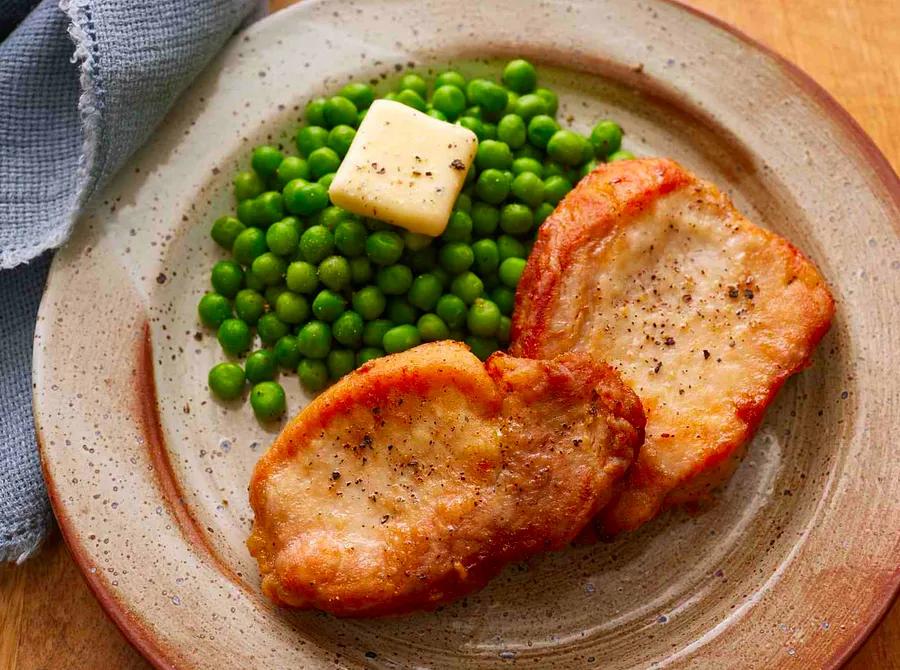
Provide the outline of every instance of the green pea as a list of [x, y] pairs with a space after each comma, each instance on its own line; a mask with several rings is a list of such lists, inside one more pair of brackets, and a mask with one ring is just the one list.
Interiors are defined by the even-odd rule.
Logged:
[[284, 259], [270, 252], [266, 252], [253, 260], [251, 268], [255, 276], [259, 278], [265, 285], [272, 286], [280, 284], [285, 273], [287, 264]]
[[483, 239], [474, 243], [472, 246], [474, 257], [474, 269], [479, 275], [484, 276], [496, 271], [500, 264], [499, 253], [496, 242], [491, 239]]
[[329, 202], [327, 190], [322, 184], [303, 182], [299, 180], [293, 180], [284, 188], [284, 204], [290, 212], [304, 216], [308, 216], [320, 211], [327, 207]]
[[580, 135], [568, 129], [562, 129], [555, 132], [550, 138], [546, 145], [548, 155], [554, 160], [568, 166], [573, 166], [581, 163], [586, 149], [589, 145], [588, 141]]
[[345, 310], [346, 301], [339, 294], [327, 289], [323, 289], [317, 294], [312, 303], [312, 311], [316, 318], [325, 322], [332, 322], [338, 318]]
[[555, 116], [558, 109], [558, 96], [552, 91], [545, 88], [537, 88], [534, 93], [542, 99], [543, 99], [547, 109], [546, 114], [550, 116]]
[[336, 255], [332, 255], [324, 259], [318, 266], [318, 276], [321, 283], [334, 291], [339, 291], [351, 284], [351, 273], [350, 264], [346, 257]]
[[243, 271], [240, 265], [233, 261], [224, 260], [216, 262], [211, 271], [211, 284], [216, 292], [228, 298], [233, 298], [241, 288], [243, 283]]
[[355, 137], [356, 133], [355, 129], [348, 125], [337, 125], [329, 132], [328, 147], [335, 151], [335, 152], [341, 159], [346, 155]]
[[530, 158], [540, 162], [544, 160], [544, 155], [542, 151], [528, 144], [527, 144], [514, 151], [514, 159], [525, 158]]
[[502, 76], [503, 83], [510, 89], [519, 94], [524, 94], [533, 91], [536, 85], [537, 78], [537, 74], [533, 65], [522, 59], [516, 59], [508, 63], [504, 69]]
[[321, 321], [311, 321], [304, 325], [299, 331], [297, 336], [298, 346], [302, 355], [308, 358], [320, 359], [324, 359], [327, 355], [331, 348], [332, 333], [328, 324]]
[[472, 272], [464, 272], [454, 278], [451, 284], [451, 292], [455, 295], [463, 300], [467, 305], [471, 305], [483, 293], [484, 287], [482, 280]]
[[[544, 183], [539, 176], [531, 172], [523, 172], [515, 177], [511, 185], [511, 191], [515, 197], [531, 207], [536, 207], [544, 201], [545, 194]], [[522, 160], [530, 160], [528, 159], [519, 159]]]
[[536, 94], [530, 94], [521, 95], [516, 102], [513, 112], [520, 117], [527, 123], [533, 118], [537, 116], [549, 114], [549, 107], [543, 97]]
[[353, 285], [363, 285], [369, 282], [373, 275], [371, 263], [367, 257], [357, 257], [350, 260], [351, 280]]
[[521, 235], [526, 233], [533, 227], [533, 215], [531, 210], [526, 205], [518, 203], [511, 203], [506, 205], [501, 209], [500, 220], [500, 226], [503, 231], [511, 235]]
[[510, 343], [511, 325], [511, 319], [507, 316], [501, 316], [499, 322], [496, 334], [496, 338], [500, 344], [504, 345]]
[[405, 231], [402, 236], [405, 248], [413, 252], [421, 250], [429, 246], [432, 242], [434, 238], [428, 235], [409, 231]]
[[485, 140], [478, 145], [475, 161], [479, 170], [485, 170], [489, 168], [501, 169], [506, 169], [510, 167], [513, 159], [511, 150], [507, 144], [494, 140]]
[[332, 172], [336, 172], [340, 164], [340, 156], [330, 146], [325, 146], [316, 149], [308, 155], [307, 160], [311, 174], [317, 179]]
[[544, 180], [544, 197], [546, 201], [555, 205], [572, 189], [572, 184], [565, 177], [559, 176], [551, 176]]
[[286, 280], [287, 288], [297, 293], [312, 293], [317, 288], [318, 284], [317, 267], [304, 261], [294, 261], [287, 267], [286, 274]]
[[364, 319], [359, 313], [352, 311], [346, 311], [337, 318], [332, 325], [332, 333], [335, 340], [341, 344], [353, 348], [357, 348], [361, 345], [364, 326]]
[[281, 256], [287, 256], [295, 254], [298, 247], [300, 236], [298, 230], [298, 226], [288, 219], [283, 220], [273, 223], [266, 232], [266, 242], [269, 249], [274, 253]]
[[433, 309], [438, 299], [443, 291], [443, 286], [440, 279], [433, 274], [428, 273], [417, 276], [409, 289], [407, 298], [412, 305], [426, 311]]
[[288, 291], [284, 291], [278, 297], [275, 304], [275, 312], [279, 319], [288, 324], [298, 324], [306, 321], [309, 316], [309, 305], [306, 299], [301, 295]]
[[515, 114], [507, 114], [499, 120], [497, 127], [497, 136], [500, 141], [504, 143], [510, 148], [518, 148], [524, 145], [527, 139], [527, 131], [523, 118]]
[[539, 115], [534, 117], [529, 121], [527, 134], [530, 143], [534, 146], [540, 149], [546, 149], [550, 138], [559, 130], [559, 126], [555, 120], [549, 115]]
[[256, 325], [259, 319], [265, 312], [265, 300], [261, 294], [256, 290], [250, 289], [243, 289], [236, 294], [234, 301], [234, 306], [235, 312], [238, 317], [249, 325]]
[[484, 120], [483, 125], [483, 132], [484, 140], [490, 140], [494, 141], [497, 140], [497, 128], [496, 124]]
[[260, 317], [257, 323], [257, 331], [262, 342], [267, 345], [273, 345], [282, 337], [289, 333], [289, 325], [283, 321], [273, 312], [269, 312]]
[[265, 213], [257, 206], [256, 199], [252, 198], [241, 201], [237, 204], [236, 214], [239, 221], [246, 226], [252, 226], [261, 227], [265, 225]]
[[267, 349], [260, 349], [250, 354], [245, 361], [245, 368], [247, 380], [254, 384], [264, 381], [269, 381], [274, 379], [277, 373], [277, 367], [274, 353]]
[[283, 153], [275, 147], [268, 145], [262, 145], [255, 148], [252, 154], [251, 163], [254, 170], [260, 175], [264, 177], [273, 176], [284, 158]]
[[486, 338], [473, 335], [465, 338], [465, 343], [469, 346], [472, 351], [480, 360], [484, 361], [499, 348], [496, 339], [490, 338]]
[[227, 354], [235, 356], [241, 355], [248, 350], [252, 341], [252, 334], [248, 325], [240, 319], [228, 318], [223, 321], [219, 327], [217, 333], [217, 338], [222, 348]]
[[445, 71], [438, 75], [435, 80], [435, 88], [437, 89], [443, 86], [453, 86], [463, 91], [466, 89], [466, 79], [458, 71]]
[[416, 273], [429, 272], [435, 268], [438, 262], [438, 250], [436, 245], [431, 245], [426, 248], [411, 252], [407, 254], [407, 261], [411, 267]]
[[223, 400], [232, 400], [238, 398], [241, 394], [243, 390], [245, 382], [245, 374], [242, 368], [238, 364], [230, 362], [224, 362], [218, 364], [211, 369], [208, 375], [208, 385], [213, 394]]
[[266, 289], [266, 285], [252, 272], [252, 268], [246, 268], [244, 278], [245, 276], [245, 284], [246, 288], [256, 291], [263, 291]]
[[335, 381], [354, 370], [355, 366], [355, 356], [353, 350], [343, 349], [334, 349], [327, 355], [326, 364], [330, 378]]
[[391, 265], [397, 262], [400, 258], [403, 252], [404, 246], [403, 240], [400, 235], [392, 231], [383, 230], [372, 233], [366, 240], [365, 248], [368, 258], [373, 262], [379, 265]]
[[311, 392], [317, 392], [325, 388], [328, 384], [328, 370], [326, 364], [321, 360], [305, 358], [298, 365], [297, 371], [300, 382], [305, 389]]
[[471, 213], [472, 201], [470, 194], [462, 191], [458, 196], [454, 204], [453, 211], [457, 211], [467, 213]]
[[407, 73], [401, 78], [397, 87], [397, 91], [410, 90], [415, 92], [423, 98], [427, 96], [427, 84], [423, 78], [419, 75], [414, 73]]
[[545, 179], [552, 177], [566, 177], [566, 168], [560, 164], [554, 161], [548, 160], [543, 165], [543, 175]]
[[371, 105], [375, 98], [374, 88], [366, 83], [352, 82], [344, 86], [339, 93], [342, 97], [346, 98], [351, 101], [358, 110], [365, 110]]
[[490, 299], [497, 305], [502, 315], [506, 316], [510, 316], [513, 312], [515, 301], [515, 291], [507, 286], [498, 286], [490, 291]]
[[354, 125], [357, 120], [357, 115], [358, 111], [356, 107], [348, 98], [341, 96], [333, 96], [326, 101], [323, 109], [324, 125], [329, 128], [332, 128], [339, 125]]
[[457, 120], [457, 125], [465, 128], [473, 132], [479, 141], [486, 139], [484, 125], [482, 121], [476, 117], [464, 115]]
[[267, 251], [267, 247], [265, 233], [261, 230], [257, 228], [245, 228], [235, 239], [232, 249], [232, 256], [240, 263], [246, 266], [252, 264], [253, 260]]
[[418, 93], [411, 89], [404, 89], [397, 93], [396, 101], [413, 108], [421, 112], [426, 112], [427, 104], [423, 97]]
[[283, 415], [286, 410], [286, 399], [284, 389], [275, 381], [264, 381], [253, 386], [250, 395], [250, 403], [256, 417], [261, 421], [271, 421]]
[[431, 103], [435, 109], [443, 113], [449, 121], [457, 119], [466, 107], [466, 97], [463, 91], [458, 87], [451, 85], [445, 85], [436, 88], [431, 99]]
[[337, 226], [346, 221], [347, 222], [359, 223], [355, 215], [335, 205], [329, 205], [314, 216], [314, 225], [322, 225], [332, 232], [336, 232]]
[[511, 168], [513, 173], [517, 176], [528, 173], [532, 174], [539, 178], [543, 177], [543, 167], [540, 161], [529, 157], [521, 157], [514, 160]]
[[419, 318], [416, 326], [422, 341], [429, 342], [447, 339], [449, 338], [449, 329], [442, 319], [433, 313], [428, 313]]
[[421, 343], [421, 339], [418, 331], [416, 327], [410, 324], [395, 326], [395, 327], [386, 332], [383, 338], [383, 347], [386, 353], [391, 354], [401, 352], [413, 348]]
[[307, 105], [305, 111], [305, 119], [307, 123], [313, 126], [320, 126], [325, 123], [324, 110], [326, 103], [326, 99], [321, 97], [311, 100]]
[[632, 152], [625, 150], [619, 150], [614, 152], [607, 157], [607, 162], [614, 162], [622, 160], [630, 160], [635, 158], [635, 156]]
[[367, 286], [353, 293], [352, 301], [353, 309], [366, 320], [369, 321], [376, 319], [384, 312], [386, 305], [386, 299], [384, 293], [376, 286]]
[[473, 226], [472, 218], [464, 211], [454, 211], [451, 215], [444, 232], [441, 236], [441, 239], [447, 242], [470, 242]]
[[[325, 128], [319, 125], [312, 125], [299, 129], [295, 137], [295, 143], [301, 155], [308, 158], [315, 150], [327, 146], [329, 131]], [[303, 178], [308, 180], [308, 176]]]
[[367, 236], [367, 231], [364, 225], [357, 221], [350, 220], [338, 223], [334, 230], [334, 244], [338, 251], [348, 257], [357, 257], [365, 252]]
[[223, 296], [217, 293], [210, 292], [205, 294], [198, 303], [198, 314], [202, 323], [208, 327], [213, 328], [219, 328], [224, 321], [232, 316], [232, 310], [231, 303]]
[[479, 298], [474, 301], [468, 312], [467, 319], [467, 327], [472, 334], [481, 337], [491, 337], [495, 335], [498, 328], [501, 315], [500, 309], [496, 304], [489, 300]]
[[485, 112], [492, 114], [500, 113], [505, 110], [508, 100], [508, 95], [507, 91], [495, 83], [485, 79], [474, 79], [467, 84], [466, 95], [470, 103], [482, 107]]
[[526, 249], [522, 242], [508, 235], [502, 235], [497, 238], [497, 243], [498, 251], [501, 263], [508, 258], [526, 258]]
[[278, 221], [284, 218], [284, 202], [282, 194], [276, 191], [269, 191], [262, 194], [256, 198], [254, 206], [259, 209], [261, 219], [263, 219], [264, 225], [268, 225]]
[[265, 185], [261, 176], [254, 171], [244, 171], [236, 174], [233, 180], [234, 194], [238, 202], [255, 197], [262, 193], [265, 189]]
[[265, 287], [264, 295], [267, 303], [270, 305], [273, 310], [279, 296], [288, 289], [282, 284], [278, 284], [276, 285]]
[[231, 250], [236, 238], [245, 228], [244, 224], [236, 218], [231, 216], [221, 216], [213, 224], [210, 235], [215, 242], [226, 249]]
[[507, 196], [510, 190], [511, 180], [503, 171], [491, 168], [485, 170], [479, 174], [476, 184], [476, 194], [485, 202], [496, 205], [502, 202]]
[[595, 158], [583, 164], [579, 169], [579, 175], [578, 173], [579, 180], [583, 178], [589, 174], [598, 167], [599, 163]]
[[443, 294], [436, 303], [435, 309], [436, 313], [445, 323], [450, 328], [460, 328], [466, 323], [467, 309], [465, 302], [459, 296], [452, 294]]
[[357, 352], [356, 357], [356, 363], [358, 367], [361, 366], [370, 361], [376, 359], [385, 355], [384, 350], [379, 347], [364, 347]]
[[278, 167], [275, 174], [275, 178], [278, 188], [282, 189], [291, 181], [297, 179], [309, 180], [310, 172], [307, 162], [302, 158], [294, 156], [286, 156]]
[[623, 134], [622, 129], [616, 122], [607, 119], [599, 121], [591, 131], [590, 140], [596, 155], [602, 159], [616, 152], [620, 149]]
[[439, 255], [441, 265], [446, 271], [452, 275], [456, 275], [466, 271], [471, 267], [474, 261], [474, 255], [472, 249], [468, 244], [461, 242], [452, 242], [444, 245], [440, 250]]
[[534, 221], [536, 226], [539, 226], [554, 210], [554, 206], [550, 203], [544, 202], [537, 206], [534, 211]]
[[525, 267], [526, 261], [522, 258], [516, 258], [512, 257], [502, 261], [498, 272], [500, 279], [505, 285], [511, 288], [515, 288], [520, 280], [523, 271]]
[[366, 347], [381, 347], [384, 334], [389, 330], [394, 327], [394, 323], [386, 319], [376, 319], [365, 324], [363, 332], [363, 342]]
[[334, 238], [331, 232], [323, 226], [319, 225], [315, 225], [307, 229], [300, 238], [299, 251], [303, 259], [310, 263], [317, 264], [333, 253], [334, 245]]
[[492, 235], [498, 226], [500, 213], [498, 208], [489, 204], [478, 201], [473, 203], [471, 215], [473, 226], [473, 235], [478, 238]]
[[399, 296], [394, 296], [389, 299], [388, 303], [386, 317], [395, 324], [413, 324], [416, 322], [418, 315], [417, 309], [406, 300]]
[[295, 336], [288, 334], [278, 339], [274, 347], [273, 352], [276, 363], [282, 368], [286, 370], [295, 370], [300, 361], [301, 356], [297, 339]]
[[442, 112], [436, 109], [430, 107], [426, 109], [426, 114], [431, 117], [441, 121], [447, 122], [448, 120], [447, 116]]
[[412, 271], [408, 266], [400, 264], [395, 264], [380, 268], [376, 275], [376, 283], [383, 293], [387, 295], [401, 295], [405, 293], [410, 289], [413, 279]]
[[320, 177], [317, 182], [318, 184], [327, 190], [329, 189], [335, 177], [335, 173], [331, 172]]

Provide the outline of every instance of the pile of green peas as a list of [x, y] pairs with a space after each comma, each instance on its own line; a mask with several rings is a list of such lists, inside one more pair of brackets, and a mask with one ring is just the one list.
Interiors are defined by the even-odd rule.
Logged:
[[[224, 401], [240, 397], [249, 381], [251, 406], [260, 420], [276, 419], [285, 411], [285, 392], [276, 379], [280, 371], [297, 371], [302, 386], [314, 393], [371, 359], [409, 349], [421, 343], [445, 339], [464, 340], [481, 360], [508, 344], [515, 291], [539, 226], [577, 181], [601, 162], [634, 157], [621, 149], [622, 129], [611, 119], [598, 122], [588, 137], [562, 127], [556, 119], [558, 100], [554, 92], [538, 86], [535, 66], [518, 58], [505, 65], [500, 83], [481, 78], [468, 80], [456, 70], [438, 73], [430, 90], [424, 77], [408, 72], [385, 97], [473, 131], [479, 140], [476, 157], [444, 233], [436, 238], [413, 233], [377, 220], [360, 217], [331, 204], [327, 190], [376, 94], [368, 83], [349, 83], [334, 97], [313, 99], [306, 107], [305, 122], [293, 138], [299, 155], [287, 155], [281, 147], [265, 145], [253, 149], [250, 169], [234, 175], [235, 214], [219, 217], [212, 225], [211, 238], [232, 255], [212, 266], [210, 291], [199, 301], [199, 317], [205, 325], [216, 330], [221, 349], [232, 358], [245, 357], [243, 367], [233, 360], [213, 366], [208, 379], [210, 390]], [[254, 351], [254, 328], [262, 346]]]

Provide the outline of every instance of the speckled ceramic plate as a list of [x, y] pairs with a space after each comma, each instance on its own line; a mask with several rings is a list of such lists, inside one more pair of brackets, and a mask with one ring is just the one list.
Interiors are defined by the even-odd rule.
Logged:
[[[792, 668], [837, 667], [857, 647], [888, 606], [900, 580], [900, 461], [896, 447], [900, 426], [900, 242], [900, 187], [888, 164], [845, 112], [801, 72], [732, 30], [665, 0], [547, 3], [401, 0], [306, 3], [273, 16], [238, 36], [173, 110], [154, 138], [116, 179], [55, 259], [37, 330], [34, 365], [36, 413], [48, 486], [63, 533], [95, 593], [129, 639], [159, 668], [298, 668], [691, 667]], [[389, 83], [407, 65], [426, 72], [450, 62], [466, 72], [498, 74], [501, 59], [520, 54], [540, 63], [543, 81], [561, 92], [561, 117], [585, 131], [596, 118], [612, 116], [627, 128], [626, 147], [638, 153], [669, 155], [728, 190], [750, 217], [786, 235], [814, 259], [832, 286], [839, 310], [833, 327], [815, 356], [814, 366], [789, 382], [777, 398], [739, 470], [713, 507], [693, 516], [676, 511], [613, 543], [570, 549], [509, 568], [482, 592], [437, 612], [387, 620], [338, 620], [320, 613], [279, 611], [259, 596], [257, 569], [243, 544], [251, 521], [245, 492], [251, 468], [278, 428], [260, 428], [245, 405], [225, 406], [210, 399], [204, 378], [220, 352], [196, 321], [195, 306], [219, 251], [207, 236], [211, 220], [231, 207], [229, 178], [257, 141], [286, 142], [306, 101], [357, 77]], [[291, 412], [307, 402], [293, 378], [286, 378]]]

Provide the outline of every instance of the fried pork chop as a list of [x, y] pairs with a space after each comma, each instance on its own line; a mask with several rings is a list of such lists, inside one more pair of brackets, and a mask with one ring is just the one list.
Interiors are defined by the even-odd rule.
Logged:
[[256, 466], [250, 485], [250, 501], [256, 517], [248, 546], [260, 564], [263, 591], [279, 604], [325, 610], [338, 615], [385, 615], [435, 607], [479, 588], [509, 562], [566, 545], [611, 498], [614, 488], [630, 465], [643, 436], [643, 414], [638, 399], [611, 368], [581, 354], [565, 354], [551, 360], [526, 360], [495, 353], [484, 365], [460, 343], [437, 342], [367, 363], [319, 396], [288, 425]]
[[812, 351], [831, 324], [833, 300], [818, 270], [788, 241], [747, 221], [715, 186], [700, 180], [669, 159], [642, 159], [602, 165], [578, 184], [543, 224], [517, 290], [510, 354], [548, 359], [566, 352], [588, 352], [614, 365], [639, 396], [647, 416], [646, 441], [619, 497], [598, 516], [598, 531], [610, 534], [639, 527], [667, 506], [698, 498], [732, 471], [739, 454], [761, 420], [764, 411], [788, 376], [808, 365]]

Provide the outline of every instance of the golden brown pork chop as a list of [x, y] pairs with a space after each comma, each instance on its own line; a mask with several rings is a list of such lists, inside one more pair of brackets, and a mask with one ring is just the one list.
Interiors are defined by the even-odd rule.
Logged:
[[638, 399], [611, 368], [576, 353], [538, 362], [495, 353], [484, 365], [460, 343], [437, 342], [368, 363], [321, 394], [289, 424], [257, 465], [250, 484], [250, 501], [256, 517], [248, 546], [260, 564], [263, 591], [279, 604], [326, 610], [339, 615], [379, 615], [429, 609], [477, 589], [506, 564], [541, 551], [557, 549], [569, 542], [611, 498], [614, 486], [625, 474], [643, 437], [643, 416]]
[[599, 530], [607, 534], [637, 528], [667, 506], [698, 497], [732, 470], [738, 454], [761, 420], [761, 415], [787, 377], [807, 365], [812, 351], [829, 327], [834, 303], [817, 269], [788, 241], [747, 221], [716, 187], [697, 178], [669, 159], [644, 159], [602, 165], [577, 185], [543, 224], [517, 290], [510, 354], [548, 359], [566, 352], [588, 352], [613, 364], [639, 396], [647, 416], [646, 441], [620, 495], [599, 517]]

